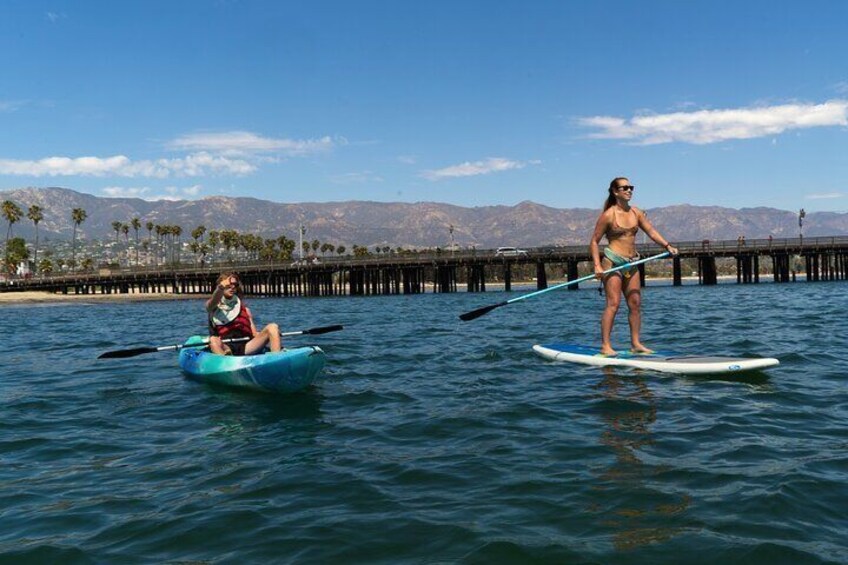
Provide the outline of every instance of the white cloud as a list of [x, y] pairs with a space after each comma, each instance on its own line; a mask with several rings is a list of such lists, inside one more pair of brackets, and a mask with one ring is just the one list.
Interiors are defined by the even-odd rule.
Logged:
[[299, 156], [326, 151], [339, 144], [345, 144], [346, 140], [339, 138], [334, 139], [328, 136], [316, 139], [300, 140], [267, 138], [247, 131], [231, 131], [229, 132], [217, 132], [187, 134], [170, 141], [167, 145], [170, 149], [196, 151], [209, 151], [229, 155], [239, 155], [257, 153], [277, 153], [288, 156]]
[[829, 193], [824, 193], [810, 194], [805, 196], [806, 199], [811, 200], [818, 200], [835, 199], [844, 198], [847, 194], [840, 192], [831, 192]]
[[0, 100], [0, 112], [14, 112], [16, 111], [27, 103], [26, 101], [6, 100]]
[[51, 157], [35, 160], [0, 159], [0, 174], [37, 177], [48, 176], [89, 176], [148, 177], [157, 178], [202, 176], [212, 174], [226, 174], [245, 175], [255, 171], [256, 167], [244, 160], [212, 155], [206, 152], [199, 152], [180, 158], [134, 161], [123, 155], [107, 157]]
[[[248, 175], [258, 170], [260, 166], [271, 163], [279, 163], [289, 157], [307, 155], [329, 150], [336, 146], [348, 144], [344, 137], [325, 137], [307, 140], [273, 139], [242, 131], [217, 133], [201, 133], [185, 135], [167, 143], [168, 148], [188, 152], [180, 157], [141, 160], [135, 161], [123, 154], [105, 157], [91, 156], [79, 157], [53, 156], [35, 160], [17, 159], [0, 159], [0, 175], [10, 175], [39, 177], [72, 176], [166, 178], [179, 177], [197, 177], [213, 175]], [[13, 111], [25, 102], [0, 101], [0, 112]]]
[[383, 178], [369, 171], [363, 171], [361, 172], [354, 172], [335, 175], [330, 177], [331, 182], [338, 184], [354, 184], [372, 182], [383, 182]]
[[747, 139], [780, 134], [788, 130], [832, 126], [848, 126], [848, 100], [835, 99], [821, 104], [789, 104], [748, 108], [678, 112], [666, 114], [641, 115], [628, 119], [611, 116], [593, 116], [578, 119], [578, 123], [583, 126], [600, 130], [589, 137], [600, 139], [612, 139], [631, 140], [644, 145], [677, 142], [697, 144], [709, 144], [734, 139]]
[[140, 198], [148, 201], [167, 200], [181, 200], [190, 199], [199, 195], [202, 188], [200, 184], [186, 187], [164, 187], [164, 194], [155, 192], [155, 189], [148, 187], [130, 187], [112, 186], [103, 188], [102, 191], [107, 197], [118, 198]]
[[[488, 158], [484, 160], [472, 162], [466, 162], [440, 169], [423, 171], [421, 176], [429, 180], [434, 181], [442, 180], [448, 178], [464, 177], [481, 175], [510, 170], [524, 168], [528, 163], [501, 158]], [[539, 161], [532, 161], [531, 164], [537, 164]]]
[[107, 197], [120, 198], [141, 198], [146, 199], [145, 196], [151, 189], [147, 187], [130, 187], [110, 186], [102, 189], [102, 191]]

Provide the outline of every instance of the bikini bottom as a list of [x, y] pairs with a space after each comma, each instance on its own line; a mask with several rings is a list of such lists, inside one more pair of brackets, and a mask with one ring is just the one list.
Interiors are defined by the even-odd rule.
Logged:
[[[604, 256], [611, 262], [613, 267], [616, 267], [630, 263], [639, 259], [641, 257], [638, 253], [633, 257], [629, 258], [621, 256], [612, 251], [608, 247], [604, 249]], [[614, 272], [605, 276], [617, 275], [621, 275], [625, 280], [630, 278], [633, 274], [638, 272], [638, 266], [631, 266], [631, 267]]]

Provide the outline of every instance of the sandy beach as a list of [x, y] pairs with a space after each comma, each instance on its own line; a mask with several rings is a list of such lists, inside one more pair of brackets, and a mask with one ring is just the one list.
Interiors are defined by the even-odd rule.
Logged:
[[136, 301], [184, 300], [190, 299], [201, 300], [206, 298], [201, 295], [177, 295], [166, 293], [126, 294], [66, 294], [41, 291], [24, 291], [20, 292], [0, 292], [0, 306], [18, 304], [57, 303], [72, 303], [76, 302], [89, 303], [110, 303]]

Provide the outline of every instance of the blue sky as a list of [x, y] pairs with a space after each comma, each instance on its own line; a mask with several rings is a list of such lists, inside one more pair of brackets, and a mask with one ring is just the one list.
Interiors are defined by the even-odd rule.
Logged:
[[28, 186], [61, 186], [100, 196], [136, 196], [148, 199], [250, 196], [282, 202], [358, 200], [446, 202], [464, 206], [511, 205], [526, 200], [557, 207], [600, 207], [611, 177], [626, 174], [637, 188], [634, 203], [646, 208], [684, 203], [735, 207], [767, 206], [789, 210], [848, 212], [848, 2], [660, 1], [265, 2], [226, 0], [165, 2], [0, 0], [0, 190]]

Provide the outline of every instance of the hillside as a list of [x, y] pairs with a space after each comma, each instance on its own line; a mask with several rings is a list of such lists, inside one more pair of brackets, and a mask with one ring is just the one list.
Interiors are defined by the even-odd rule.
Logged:
[[[71, 209], [83, 208], [89, 217], [79, 228], [80, 237], [90, 239], [115, 238], [111, 225], [115, 220], [127, 223], [134, 217], [157, 224], [182, 226], [186, 239], [193, 228], [202, 224], [209, 230], [231, 229], [272, 237], [283, 235], [296, 240], [298, 226], [303, 223], [308, 229], [307, 238], [336, 244], [383, 245], [410, 247], [446, 246], [450, 243], [449, 226], [454, 225], [454, 240], [458, 245], [485, 248], [512, 245], [528, 247], [585, 243], [589, 237], [599, 210], [582, 208], [558, 209], [527, 201], [511, 206], [464, 207], [433, 202], [399, 203], [356, 201], [321, 203], [280, 203], [249, 198], [210, 197], [198, 200], [166, 201], [148, 201], [132, 198], [103, 198], [60, 187], [0, 190], [0, 200], [12, 200], [25, 212], [32, 203], [43, 207], [44, 219], [39, 226], [41, 238], [70, 239], [72, 232]], [[646, 210], [651, 220], [670, 240], [733, 239], [744, 234], [747, 239], [798, 236], [797, 213], [765, 207], [736, 209], [713, 206], [676, 205]], [[804, 236], [848, 234], [848, 214], [826, 213], [809, 213], [804, 222]], [[25, 217], [13, 227], [15, 235], [30, 238], [34, 235], [33, 224]], [[143, 226], [140, 235], [147, 236]]]

